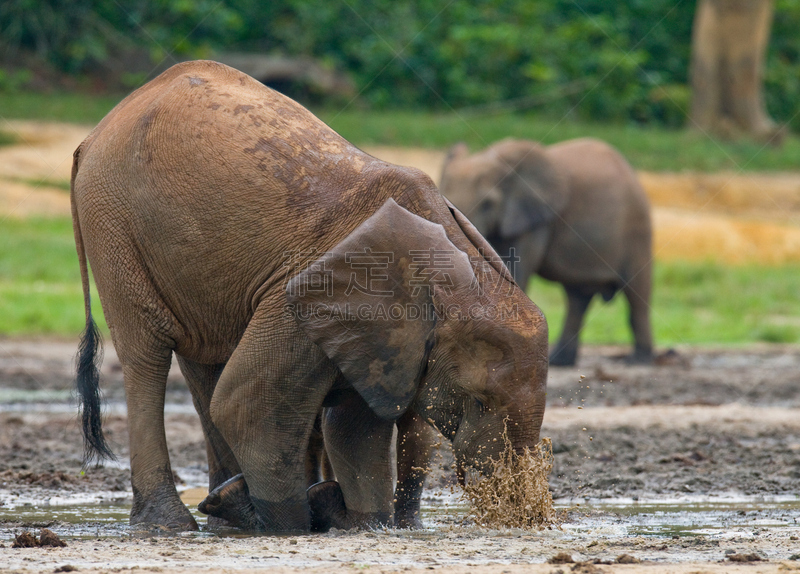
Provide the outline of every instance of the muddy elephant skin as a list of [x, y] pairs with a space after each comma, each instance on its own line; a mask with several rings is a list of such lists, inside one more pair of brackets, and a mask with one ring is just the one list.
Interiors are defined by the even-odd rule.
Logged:
[[577, 357], [579, 336], [584, 314], [594, 295], [599, 293], [607, 302], [621, 289], [630, 305], [630, 323], [634, 338], [633, 360], [647, 362], [652, 359], [652, 339], [650, 321], [652, 239], [649, 202], [632, 168], [619, 152], [603, 142], [587, 138], [567, 141], [546, 147], [527, 140], [505, 139], [471, 156], [464, 143], [453, 146], [444, 163], [440, 191], [464, 213], [501, 256], [513, 258], [509, 263], [516, 280], [524, 289], [533, 273], [562, 284], [567, 294], [568, 310], [562, 333], [550, 356], [550, 365], [573, 365]]
[[326, 447], [346, 508], [346, 520], [355, 527], [392, 523], [390, 447], [394, 422], [410, 408], [452, 440], [458, 463], [479, 468], [488, 456], [496, 456], [505, 423], [516, 450], [536, 445], [544, 410], [547, 363], [547, 326], [541, 311], [522, 293], [489, 245], [459, 211], [447, 203], [427, 176], [413, 169], [390, 165], [359, 151], [298, 104], [233, 69], [210, 61], [178, 64], [127, 97], [102, 120], [74, 153], [72, 196], [73, 221], [83, 280], [87, 323], [79, 355], [78, 381], [88, 454], [108, 454], [101, 427], [96, 358], [98, 340], [89, 305], [88, 259], [123, 370], [128, 408], [133, 502], [130, 522], [179, 529], [198, 528], [174, 489], [163, 420], [166, 378], [174, 352], [191, 390], [206, 438], [211, 490], [242, 473], [253, 512], [253, 529], [271, 532], [306, 531], [311, 525], [304, 464], [315, 419], [321, 410]]

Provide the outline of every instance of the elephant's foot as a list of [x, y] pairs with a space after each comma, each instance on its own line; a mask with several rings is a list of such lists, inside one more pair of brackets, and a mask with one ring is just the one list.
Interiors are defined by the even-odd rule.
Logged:
[[384, 512], [366, 513], [348, 510], [345, 505], [344, 497], [338, 482], [334, 481], [324, 481], [311, 486], [307, 491], [311, 520], [311, 532], [326, 532], [332, 528], [343, 530], [349, 530], [353, 528], [366, 529], [391, 525], [391, 516]]
[[173, 487], [170, 492], [148, 497], [146, 502], [136, 489], [134, 489], [134, 501], [130, 517], [130, 525], [139, 526], [150, 528], [159, 528], [174, 531], [194, 531], [199, 529], [196, 522], [185, 505], [177, 495]]
[[423, 524], [421, 520], [419, 509], [412, 511], [405, 509], [401, 511], [395, 510], [395, 527], [403, 529], [423, 529]]
[[563, 347], [558, 347], [550, 354], [549, 361], [549, 366], [574, 366], [577, 358], [577, 348]]
[[633, 353], [629, 355], [624, 358], [625, 362], [629, 364], [652, 364], [654, 359], [652, 349], [635, 348]]
[[346, 530], [350, 529], [344, 498], [339, 483], [335, 481], [324, 481], [311, 486], [307, 490], [311, 521], [311, 532], [326, 532], [332, 528]]
[[218, 485], [198, 506], [199, 511], [210, 516], [209, 521], [209, 527], [233, 527], [251, 531], [261, 531], [265, 530], [264, 526], [257, 514], [249, 495], [249, 490], [243, 475], [239, 474]]
[[289, 500], [277, 502], [267, 501], [252, 496], [242, 473], [229, 479], [214, 489], [197, 507], [201, 512], [225, 521], [224, 526], [239, 528], [243, 530], [258, 532], [308, 532], [309, 509], [305, 497], [299, 500]]
[[409, 529], [419, 529], [423, 528], [420, 511], [421, 495], [421, 490], [413, 492], [409, 495], [406, 488], [405, 490], [398, 487], [395, 493], [394, 518], [394, 524], [396, 528]]
[[[348, 530], [352, 528], [368, 528], [390, 524], [392, 518], [384, 513], [361, 513], [347, 510], [339, 483], [335, 481], [326, 481], [315, 484], [307, 490], [308, 506], [310, 517], [310, 530], [314, 532], [325, 532], [333, 528]], [[266, 529], [252, 500], [244, 477], [240, 474], [226, 481], [213, 490], [198, 506], [198, 511], [225, 522], [224, 526], [230, 526], [250, 531], [265, 531]], [[266, 516], [290, 514], [282, 511], [281, 505], [268, 505], [263, 509]], [[296, 531], [305, 530], [308, 526], [298, 524], [298, 528], [290, 528], [286, 531]]]

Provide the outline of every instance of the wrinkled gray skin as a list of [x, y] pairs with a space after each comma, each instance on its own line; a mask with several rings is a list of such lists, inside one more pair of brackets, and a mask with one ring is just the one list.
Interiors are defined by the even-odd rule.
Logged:
[[646, 362], [652, 359], [652, 339], [649, 314], [651, 287], [651, 228], [649, 202], [632, 168], [616, 150], [603, 142], [591, 139], [572, 140], [546, 147], [530, 141], [505, 139], [471, 156], [463, 143], [453, 146], [444, 164], [440, 189], [470, 220], [501, 256], [507, 257], [512, 249], [518, 260], [511, 268], [517, 283], [525, 287], [533, 273], [562, 284], [567, 294], [568, 310], [562, 334], [550, 357], [550, 365], [573, 365], [577, 357], [579, 336], [585, 312], [592, 298], [599, 293], [608, 302], [620, 288], [629, 302], [634, 344], [632, 360]]
[[[190, 387], [207, 441], [210, 490], [242, 472], [256, 529], [271, 532], [307, 531], [311, 525], [305, 465], [313, 424], [320, 410], [327, 451], [340, 487], [347, 522], [354, 527], [393, 523], [390, 446], [395, 420], [408, 410], [418, 413], [451, 440], [459, 465], [480, 468], [488, 456], [497, 456], [505, 419], [514, 448], [520, 450], [537, 444], [545, 404], [547, 325], [539, 309], [525, 296], [470, 222], [446, 202], [428, 177], [417, 170], [387, 164], [356, 149], [301, 106], [238, 71], [214, 62], [198, 61], [176, 65], [129, 96], [107, 115], [75, 152], [72, 183], [73, 220], [87, 310], [87, 326], [79, 356], [78, 386], [84, 411], [84, 434], [91, 452], [103, 453], [91, 315], [88, 303], [88, 259], [123, 370], [128, 408], [133, 502], [130, 522], [179, 529], [198, 528], [174, 487], [163, 423], [166, 378], [174, 352]], [[427, 311], [425, 317], [356, 312], [395, 305]], [[349, 257], [369, 249], [373, 284], [366, 284], [367, 269]], [[425, 261], [432, 250], [445, 256], [445, 263]], [[348, 289], [355, 274], [359, 288]]]

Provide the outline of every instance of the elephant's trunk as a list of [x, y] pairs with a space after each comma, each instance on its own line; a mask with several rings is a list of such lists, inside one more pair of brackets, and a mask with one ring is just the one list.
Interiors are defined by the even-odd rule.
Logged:
[[508, 438], [516, 454], [522, 454], [526, 449], [533, 451], [539, 442], [540, 436], [540, 431], [544, 413], [544, 401], [540, 402], [535, 402], [531, 405], [524, 405], [518, 408], [516, 407], [509, 412], [506, 422], [506, 429]]
[[527, 451], [534, 452], [538, 446], [545, 404], [544, 384], [537, 388], [527, 387], [525, 391], [517, 393], [506, 404], [510, 406], [496, 410], [471, 407], [467, 409], [453, 441], [454, 454], [456, 458], [456, 469], [459, 482], [464, 485], [466, 469], [470, 467], [484, 474], [490, 474], [493, 466], [488, 459], [501, 460], [508, 443], [517, 455], [521, 455]]

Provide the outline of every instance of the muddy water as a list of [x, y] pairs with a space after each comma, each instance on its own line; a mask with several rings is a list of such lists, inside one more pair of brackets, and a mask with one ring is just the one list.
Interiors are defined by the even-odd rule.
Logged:
[[[772, 529], [800, 530], [800, 497], [762, 497], [716, 500], [633, 501], [629, 499], [608, 499], [585, 502], [559, 501], [554, 506], [567, 519], [559, 525], [561, 531], [579, 536], [588, 535], [610, 539], [641, 535], [657, 538], [708, 535], [717, 537], [754, 536]], [[130, 497], [126, 496], [117, 503], [102, 504], [81, 502], [82, 497], [77, 496], [43, 504], [6, 504], [0, 507], [0, 541], [13, 539], [13, 533], [19, 532], [21, 525], [28, 528], [50, 526], [70, 537], [114, 538], [133, 532], [128, 523]], [[428, 497], [422, 509], [426, 529], [421, 532], [446, 531], [456, 525], [467, 526], [467, 507], [456, 498], [438, 497], [435, 501]], [[205, 516], [189, 505], [193, 515], [203, 531], [207, 531]], [[221, 531], [216, 534], [237, 536], [242, 533]]]
[[715, 537], [726, 537], [747, 535], [747, 528], [757, 534], [768, 529], [783, 529], [800, 530], [797, 520], [800, 515], [800, 498], [793, 496], [779, 497], [760, 497], [719, 500], [704, 499], [661, 501], [633, 501], [629, 499], [610, 499], [594, 501], [571, 507], [577, 514], [583, 514], [585, 519], [565, 527], [579, 529], [608, 528], [611, 535], [664, 537], [709, 535]]
[[564, 551], [576, 560], [610, 563], [625, 553], [644, 564], [725, 561], [726, 557], [755, 552], [763, 560], [786, 561], [797, 554], [796, 541], [800, 528], [797, 522], [800, 499], [793, 497], [757, 498], [721, 501], [634, 501], [630, 500], [562, 501], [556, 506], [566, 519], [559, 529], [536, 531], [478, 529], [464, 522], [466, 508], [444, 493], [427, 497], [423, 510], [427, 528], [421, 531], [386, 530], [291, 537], [248, 537], [232, 531], [207, 531], [203, 516], [194, 512], [202, 531], [172, 535], [137, 530], [128, 525], [129, 504], [6, 505], [0, 508], [0, 543], [8, 547], [17, 533], [47, 527], [57, 533], [72, 550], [55, 551], [15, 550], [8, 554], [9, 566], [34, 566], [19, 561], [38, 562], [50, 569], [57, 559], [83, 570], [100, 567], [161, 569], [217, 566], [224, 569], [335, 566], [361, 569], [389, 565], [405, 568], [465, 565], [479, 567], [494, 564], [537, 564]]

